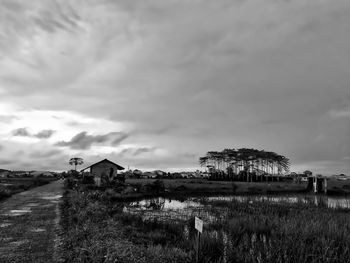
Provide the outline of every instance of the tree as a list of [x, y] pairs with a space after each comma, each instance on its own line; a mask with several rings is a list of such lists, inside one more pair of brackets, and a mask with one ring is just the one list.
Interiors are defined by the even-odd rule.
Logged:
[[76, 166], [78, 165], [82, 165], [84, 162], [82, 158], [76, 157], [74, 157], [70, 159], [69, 162], [70, 165], [74, 165], [75, 169], [76, 172]]
[[231, 171], [238, 175], [243, 173], [247, 176], [247, 180], [252, 182], [253, 175], [260, 174], [261, 177], [265, 174], [271, 175], [276, 174], [280, 175], [289, 171], [290, 162], [289, 159], [274, 152], [270, 152], [263, 150], [244, 148], [239, 149], [225, 149], [221, 152], [217, 151], [211, 151], [207, 152], [206, 156], [198, 158], [200, 165], [210, 167], [213, 173], [224, 173], [225, 171]]

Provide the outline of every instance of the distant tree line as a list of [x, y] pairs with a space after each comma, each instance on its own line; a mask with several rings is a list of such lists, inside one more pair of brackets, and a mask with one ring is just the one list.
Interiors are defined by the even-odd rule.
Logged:
[[240, 149], [225, 149], [221, 151], [210, 151], [204, 156], [199, 158], [200, 165], [207, 167], [211, 175], [227, 175], [232, 176], [244, 174], [248, 181], [253, 179], [248, 176], [256, 176], [279, 175], [289, 171], [290, 163], [289, 159], [274, 152], [247, 148], [242, 148]]

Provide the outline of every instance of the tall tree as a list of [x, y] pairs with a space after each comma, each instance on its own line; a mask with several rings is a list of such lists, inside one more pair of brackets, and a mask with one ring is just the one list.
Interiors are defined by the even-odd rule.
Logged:
[[247, 181], [252, 180], [252, 175], [260, 174], [261, 177], [264, 174], [271, 175], [276, 173], [280, 175], [284, 172], [282, 171], [288, 172], [290, 164], [289, 159], [285, 157], [274, 152], [270, 152], [263, 150], [244, 148], [240, 149], [225, 149], [221, 152], [215, 151], [211, 151], [207, 152], [206, 156], [200, 157], [199, 161], [202, 166], [206, 166], [210, 165], [214, 171], [222, 173], [230, 171], [234, 171], [236, 175], [240, 174], [243, 171], [247, 176]]
[[76, 171], [77, 164], [78, 165], [82, 165], [84, 162], [82, 158], [76, 157], [74, 157], [70, 159], [69, 162], [70, 165], [74, 165], [75, 171]]

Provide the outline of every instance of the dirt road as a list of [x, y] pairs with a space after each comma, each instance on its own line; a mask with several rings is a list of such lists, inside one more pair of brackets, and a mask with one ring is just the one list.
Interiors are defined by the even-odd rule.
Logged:
[[63, 189], [63, 181], [59, 180], [46, 185], [35, 188], [28, 191], [17, 194], [0, 203], [0, 262], [60, 262], [59, 254], [57, 248], [59, 241], [58, 237], [59, 231], [59, 204]]

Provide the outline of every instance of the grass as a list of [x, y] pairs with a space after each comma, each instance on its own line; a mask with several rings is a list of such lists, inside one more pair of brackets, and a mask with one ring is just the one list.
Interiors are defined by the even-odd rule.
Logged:
[[181, 242], [181, 238], [178, 234], [179, 229], [171, 225], [162, 227], [155, 222], [150, 224], [144, 223], [140, 217], [122, 214], [122, 204], [116, 204], [112, 205], [99, 196], [87, 192], [71, 191], [66, 191], [63, 198], [61, 224], [65, 233], [63, 239], [63, 244], [62, 248], [64, 252], [65, 262], [160, 262], [190, 262], [192, 252], [177, 246], [172, 243], [177, 241]]
[[[207, 196], [221, 194], [221, 195], [244, 194], [277, 194], [296, 193], [305, 192], [306, 188], [306, 184], [295, 184], [291, 182], [248, 182], [238, 182], [216, 181], [210, 181], [203, 179], [164, 179], [163, 181], [165, 190], [162, 194], [164, 196], [174, 197], [193, 196], [200, 196], [198, 195]], [[120, 197], [125, 200], [131, 198], [149, 197], [152, 196], [152, 192], [148, 191], [148, 189], [144, 190], [145, 186], [156, 183], [157, 179], [127, 179], [126, 183], [139, 190], [135, 193], [133, 193], [126, 195]]]
[[[204, 218], [204, 231], [200, 239], [199, 262], [347, 262], [350, 257], [350, 214], [347, 210], [337, 209], [329, 209], [310, 204], [298, 203], [271, 203], [263, 201], [255, 202], [249, 200], [245, 202], [237, 201], [210, 201], [204, 198], [201, 199], [209, 215], [220, 215], [214, 219]], [[127, 203], [113, 201], [110, 190], [102, 191], [79, 188], [75, 190], [66, 190], [64, 197], [64, 202], [62, 206], [62, 225], [65, 231], [63, 243], [65, 262], [195, 262], [196, 242], [196, 232], [193, 227], [193, 218], [188, 221], [162, 221], [155, 219], [145, 221], [140, 215], [123, 213], [123, 208]], [[199, 183], [194, 181], [186, 184], [187, 188], [198, 187]], [[183, 185], [182, 181], [173, 181], [171, 187], [177, 187]], [[215, 185], [228, 186], [221, 182], [211, 182], [210, 186]]]
[[47, 184], [48, 183], [52, 181], [52, 179], [36, 178], [5, 178], [0, 179], [0, 201], [13, 195], [21, 192], [26, 191], [32, 188]]

